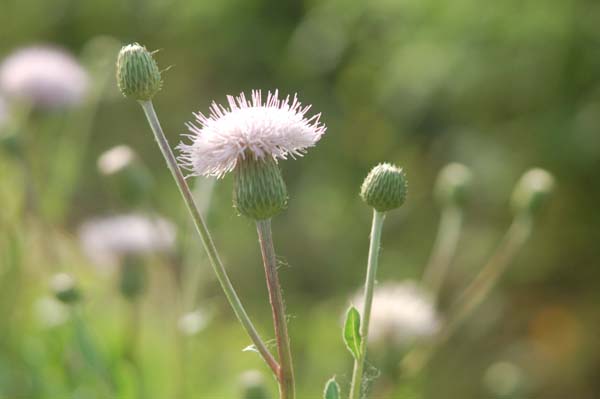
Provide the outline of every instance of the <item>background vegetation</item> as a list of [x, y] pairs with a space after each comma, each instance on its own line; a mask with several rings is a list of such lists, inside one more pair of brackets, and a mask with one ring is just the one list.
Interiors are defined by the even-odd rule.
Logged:
[[[301, 398], [318, 398], [324, 382], [335, 373], [343, 387], [350, 383], [351, 359], [341, 340], [340, 317], [364, 277], [371, 212], [358, 198], [358, 189], [367, 171], [380, 160], [401, 164], [407, 171], [411, 189], [405, 207], [389, 215], [384, 234], [379, 280], [420, 279], [435, 236], [440, 211], [432, 199], [432, 185], [439, 168], [454, 160], [472, 167], [475, 179], [458, 256], [443, 292], [444, 305], [459, 292], [482, 265], [510, 222], [509, 194], [522, 171], [537, 165], [554, 173], [559, 188], [537, 222], [534, 235], [496, 291], [430, 363], [425, 380], [425, 398], [593, 398], [600, 391], [599, 243], [600, 91], [600, 3], [588, 0], [505, 1], [486, 4], [473, 0], [272, 1], [264, 0], [185, 1], [181, 0], [116, 1], [36, 0], [3, 0], [0, 15], [0, 59], [25, 44], [60, 44], [80, 57], [98, 84], [107, 79], [99, 104], [61, 112], [34, 112], [18, 132], [3, 130], [0, 169], [0, 398], [106, 398], [110, 391], [77, 350], [78, 324], [83, 324], [96, 349], [114, 373], [121, 397], [135, 397], [134, 370], [118, 360], [128, 307], [115, 288], [115, 277], [96, 271], [78, 248], [77, 227], [88, 217], [145, 209], [167, 216], [177, 225], [178, 251], [148, 262], [149, 286], [142, 304], [139, 350], [148, 398], [234, 398], [239, 393], [238, 375], [249, 368], [263, 371], [274, 393], [275, 386], [257, 355], [241, 350], [249, 344], [224, 299], [186, 217], [185, 209], [138, 106], [118, 95], [114, 79], [114, 60], [120, 44], [136, 41], [158, 50], [158, 63], [165, 68], [163, 90], [154, 101], [172, 147], [195, 111], [206, 112], [211, 101], [256, 88], [294, 93], [320, 113], [329, 130], [319, 145], [300, 160], [281, 163], [291, 197], [288, 210], [274, 221], [275, 244], [285, 266], [282, 271]], [[206, 216], [231, 277], [266, 338], [271, 330], [268, 302], [253, 223], [236, 215], [231, 204], [231, 177], [217, 182]], [[152, 185], [143, 201], [131, 202], [97, 173], [96, 160], [102, 152], [120, 143], [134, 147], [151, 175]], [[49, 295], [48, 278], [58, 271], [69, 271], [81, 282], [84, 302], [76, 319], [51, 327], [40, 322], [39, 299]], [[35, 160], [32, 172], [43, 195], [38, 212], [26, 207], [26, 177], [11, 145], [14, 134], [27, 137], [26, 149]], [[206, 328], [192, 337], [182, 337], [177, 328], [178, 317], [199, 306], [213, 314]], [[489, 369], [498, 363], [511, 365], [518, 381], [508, 393], [494, 388]], [[70, 177], [66, 180], [51, 180], [57, 170]], [[188, 283], [199, 277], [197, 295]]]

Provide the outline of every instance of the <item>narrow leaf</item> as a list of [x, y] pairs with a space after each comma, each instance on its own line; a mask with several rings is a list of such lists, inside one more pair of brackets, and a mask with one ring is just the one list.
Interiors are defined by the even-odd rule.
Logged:
[[344, 333], [343, 331], [344, 339], [345, 343], [348, 349], [357, 361], [360, 357], [360, 349], [362, 340], [360, 334], [360, 315], [357, 309], [352, 306], [348, 310], [344, 327]]
[[252, 344], [242, 349], [242, 352], [254, 352], [259, 353], [255, 345], [253, 344]]
[[324, 392], [324, 399], [341, 399], [340, 387], [339, 386], [335, 380], [335, 377], [332, 377], [326, 384]]

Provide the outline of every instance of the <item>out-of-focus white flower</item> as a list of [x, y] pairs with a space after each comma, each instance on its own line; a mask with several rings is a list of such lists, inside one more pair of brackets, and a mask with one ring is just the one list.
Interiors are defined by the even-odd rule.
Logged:
[[34, 306], [36, 317], [41, 326], [45, 328], [52, 328], [63, 324], [67, 321], [69, 314], [67, 307], [63, 303], [52, 297], [42, 297], [36, 301]]
[[134, 214], [125, 214], [88, 220], [81, 225], [79, 231], [79, 238], [84, 251], [91, 261], [100, 266], [110, 267], [116, 266], [124, 256], [143, 256], [167, 252], [173, 249], [175, 243], [176, 233], [174, 225], [169, 221], [163, 218]]
[[242, 92], [238, 97], [228, 96], [229, 109], [215, 103], [211, 107], [211, 112], [209, 116], [199, 113], [195, 114], [197, 125], [191, 122], [187, 123], [190, 133], [191, 144], [180, 144], [177, 148], [181, 151], [180, 162], [196, 175], [213, 176], [221, 177], [235, 168], [239, 159], [243, 159], [250, 154], [257, 159], [271, 158], [276, 160], [303, 155], [307, 148], [314, 146], [325, 132], [326, 128], [319, 120], [320, 113], [309, 118], [305, 117], [311, 106], [302, 106], [295, 95], [291, 100], [289, 96], [279, 100], [277, 91], [268, 94], [266, 101], [263, 104], [261, 91], [254, 90], [250, 102]]
[[0, 66], [0, 89], [5, 95], [29, 102], [34, 106], [42, 108], [56, 108], [75, 105], [82, 101], [87, 91], [89, 84], [89, 78], [87, 72], [71, 54], [60, 48], [49, 46], [35, 46], [20, 49], [9, 55]]
[[[433, 302], [427, 293], [415, 282], [407, 280], [399, 283], [388, 282], [376, 287], [374, 292], [368, 340], [374, 344], [389, 343], [399, 347], [406, 347], [419, 338], [429, 337], [436, 333], [440, 326], [440, 320]], [[362, 291], [352, 302], [361, 313], [364, 301]]]
[[178, 327], [181, 333], [187, 336], [191, 336], [195, 335], [204, 329], [207, 325], [209, 321], [210, 317], [208, 313], [202, 310], [198, 310], [184, 314], [179, 320], [178, 323]]
[[136, 156], [134, 151], [128, 145], [118, 145], [102, 153], [98, 159], [97, 166], [100, 172], [105, 175], [111, 175], [117, 173], [125, 168], [135, 160]]

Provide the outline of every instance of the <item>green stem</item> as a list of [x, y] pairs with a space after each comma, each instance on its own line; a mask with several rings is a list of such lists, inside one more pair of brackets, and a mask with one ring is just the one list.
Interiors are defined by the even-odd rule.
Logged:
[[355, 359], [350, 392], [350, 399], [357, 399], [361, 397], [361, 388], [367, 352], [367, 344], [370, 320], [374, 289], [380, 249], [381, 235], [383, 224], [385, 217], [385, 213], [374, 210], [370, 240], [367, 273], [365, 284], [364, 304], [362, 311], [362, 319], [360, 327], [361, 342], [360, 351], [360, 357]]
[[123, 356], [130, 364], [135, 374], [137, 389], [137, 397], [141, 399], [146, 398], [146, 394], [144, 376], [141, 362], [140, 361], [138, 352], [140, 338], [141, 324], [141, 307], [140, 298], [126, 298], [128, 311], [124, 334], [123, 349]]
[[193, 196], [185, 179], [179, 168], [175, 157], [167, 141], [151, 101], [139, 101], [142, 107], [154, 134], [155, 138], [188, 208], [214, 271], [221, 286], [235, 314], [245, 329], [256, 348], [276, 376], [279, 372], [279, 365], [267, 348], [246, 312], [233, 286], [221, 261], [209, 231], [195, 203]]
[[446, 206], [442, 211], [437, 235], [430, 259], [423, 276], [423, 283], [429, 290], [433, 300], [437, 301], [439, 293], [450, 264], [455, 254], [460, 235], [462, 224], [462, 212], [460, 208], [455, 206]]
[[295, 390], [294, 375], [291, 351], [283, 298], [277, 270], [277, 262], [273, 244], [271, 226], [271, 219], [256, 221], [257, 228], [266, 277], [269, 296], [272, 312], [274, 326], [278, 350], [279, 360], [281, 367], [278, 377], [280, 393], [280, 399], [295, 399]]
[[80, 353], [87, 366], [105, 382], [112, 394], [117, 393], [117, 387], [116, 382], [112, 373], [108, 366], [106, 361], [98, 349], [94, 341], [88, 332], [85, 321], [83, 319], [79, 305], [76, 304], [71, 306], [71, 316], [74, 333], [74, 339], [77, 344]]
[[446, 324], [428, 345], [414, 350], [407, 355], [403, 362], [408, 372], [416, 373], [421, 370], [427, 363], [437, 348], [444, 344], [456, 330], [475, 310], [486, 298], [529, 237], [532, 230], [532, 220], [529, 214], [521, 214], [516, 216], [499, 246], [482, 269], [451, 307]]
[[515, 218], [499, 247], [487, 263], [461, 295], [455, 303], [450, 312], [450, 318], [446, 328], [448, 334], [452, 333], [456, 327], [466, 319], [483, 301], [486, 297], [510, 264], [519, 250], [530, 236], [532, 229], [532, 221], [530, 215], [526, 214], [521, 214]]

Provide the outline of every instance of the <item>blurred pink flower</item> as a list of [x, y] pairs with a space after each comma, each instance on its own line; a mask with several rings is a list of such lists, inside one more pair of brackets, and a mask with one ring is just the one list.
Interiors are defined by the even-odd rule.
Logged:
[[72, 106], [81, 102], [86, 94], [89, 84], [89, 78], [87, 72], [71, 54], [60, 48], [49, 46], [34, 46], [17, 50], [4, 59], [0, 67], [0, 89], [6, 96], [29, 102], [34, 106], [42, 108], [56, 108]]
[[176, 235], [175, 226], [165, 218], [135, 214], [123, 214], [107, 217], [90, 219], [82, 224], [79, 229], [79, 238], [83, 251], [93, 263], [99, 266], [111, 268], [117, 266], [121, 259], [126, 256], [148, 256], [153, 254], [169, 252], [174, 248]]
[[[404, 348], [418, 339], [431, 336], [437, 332], [440, 326], [440, 318], [430, 297], [416, 282], [409, 280], [398, 282], [387, 282], [375, 287], [371, 314], [370, 327], [368, 339], [372, 344], [383, 344], [390, 343], [400, 348]], [[363, 302], [363, 291], [356, 295], [352, 304], [362, 313]]]

